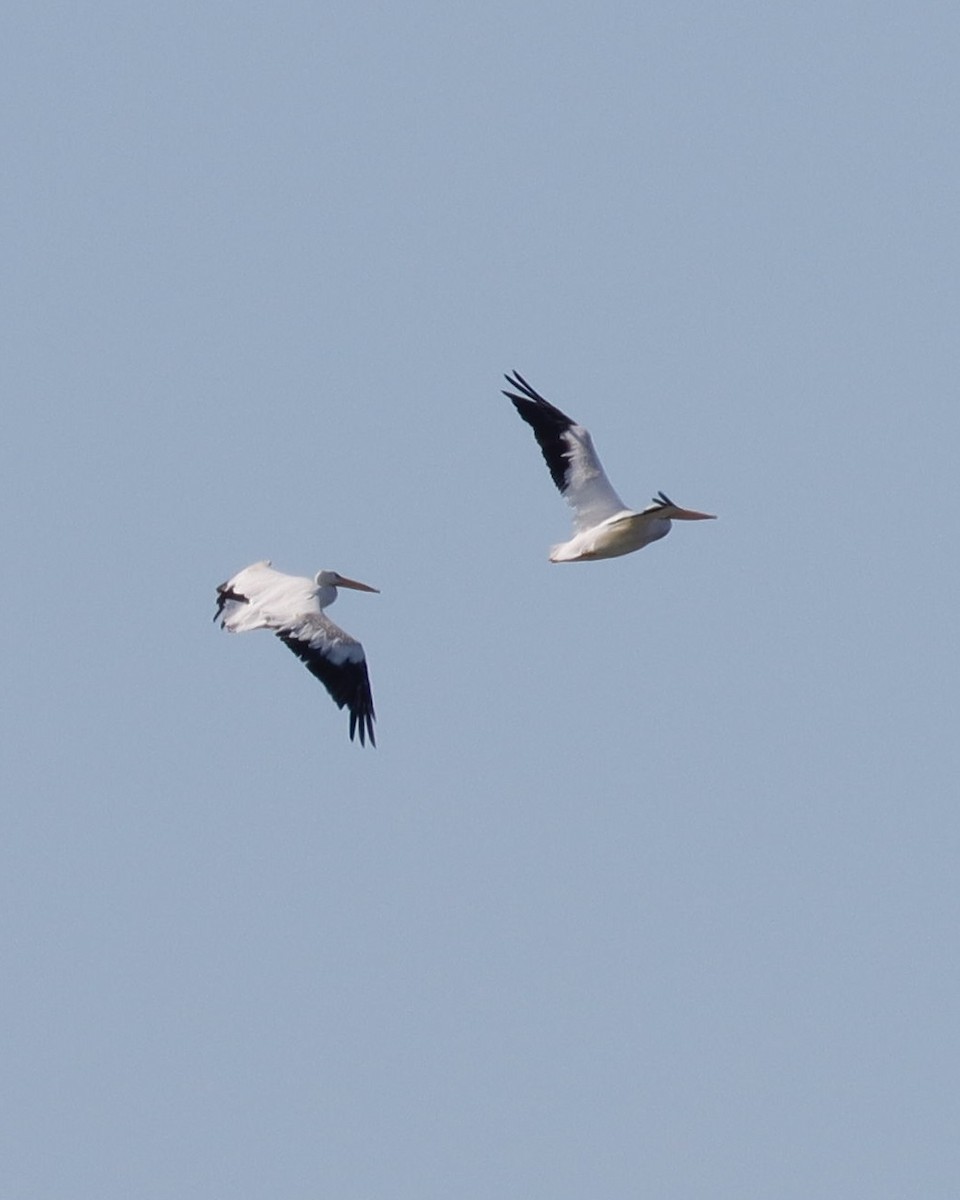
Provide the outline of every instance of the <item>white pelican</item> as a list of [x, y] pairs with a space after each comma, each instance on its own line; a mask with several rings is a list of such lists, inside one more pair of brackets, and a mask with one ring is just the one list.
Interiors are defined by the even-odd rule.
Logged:
[[246, 567], [217, 588], [218, 600], [214, 619], [232, 633], [264, 628], [272, 630], [305, 664], [310, 672], [322, 682], [340, 709], [347, 707], [350, 713], [350, 739], [358, 730], [361, 746], [366, 736], [375, 747], [373, 723], [375, 714], [363, 647], [328, 618], [322, 611], [337, 599], [338, 588], [344, 587], [372, 593], [378, 589], [342, 576], [335, 571], [322, 570], [312, 579], [288, 575], [272, 568], [267, 560]]
[[594, 448], [589, 432], [539, 395], [516, 371], [505, 377], [509, 384], [521, 391], [522, 395], [504, 391], [523, 419], [532, 427], [555, 484], [574, 511], [574, 535], [570, 541], [552, 546], [550, 562], [575, 562], [614, 557], [631, 553], [669, 534], [672, 520], [715, 519], [713, 515], [678, 507], [662, 492], [644, 509], [638, 512], [628, 509], [610, 484]]

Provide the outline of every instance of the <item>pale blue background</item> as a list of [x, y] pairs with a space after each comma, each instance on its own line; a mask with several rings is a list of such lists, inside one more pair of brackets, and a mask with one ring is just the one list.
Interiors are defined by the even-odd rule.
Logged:
[[[958, 278], [960, 11], [954, 3], [496, 3], [39, 3], [7, 9], [0, 49], [6, 151], [2, 169], [5, 778], [2, 847], [2, 1200], [474, 1200], [954, 1198], [960, 1195], [958, 807]], [[366, 644], [379, 717], [377, 750], [361, 750], [318, 683], [270, 636], [226, 637], [211, 624], [216, 583], [261, 556], [296, 574], [328, 566], [381, 587], [382, 596], [344, 595], [332, 615]], [[659, 487], [680, 503], [720, 514], [628, 559], [559, 568], [545, 558], [570, 525], [529, 431], [498, 392], [512, 367], [592, 430], [615, 485], [638, 507]]]

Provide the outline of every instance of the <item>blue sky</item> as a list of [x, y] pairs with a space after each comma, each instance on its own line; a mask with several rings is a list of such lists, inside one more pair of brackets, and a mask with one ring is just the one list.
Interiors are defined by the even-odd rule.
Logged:
[[[0, 1193], [20, 1198], [567, 1198], [952, 1197], [957, 1194], [958, 660], [958, 39], [960, 16], [949, 4], [541, 4], [18, 5], [6, 16], [0, 76], [6, 127], [3, 456], [6, 678], [2, 894], [4, 1139]], [[382, 588], [381, 596], [343, 595], [332, 615], [366, 645], [379, 720], [375, 752], [349, 743], [346, 720], [294, 658], [266, 634], [229, 638], [211, 624], [216, 583], [260, 557], [298, 575], [329, 567]], [[720, 514], [626, 559], [556, 567], [545, 556], [570, 526], [532, 437], [498, 389], [511, 368], [590, 428], [616, 488], [636, 507], [661, 488], [681, 504]]]

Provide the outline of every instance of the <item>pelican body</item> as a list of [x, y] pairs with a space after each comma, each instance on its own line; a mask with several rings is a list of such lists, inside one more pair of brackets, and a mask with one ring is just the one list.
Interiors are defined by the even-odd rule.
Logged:
[[332, 622], [323, 611], [337, 599], [339, 587], [374, 593], [376, 588], [345, 577], [334, 571], [322, 570], [312, 579], [288, 575], [272, 568], [268, 559], [245, 568], [217, 588], [217, 610], [214, 617], [228, 632], [237, 633], [266, 628], [274, 632], [324, 685], [339, 708], [347, 707], [350, 715], [349, 736], [352, 741], [357, 733], [362, 746], [367, 738], [375, 746], [373, 723], [375, 716], [365, 656], [362, 645]]
[[585, 561], [616, 557], [631, 553], [667, 535], [674, 520], [694, 520], [715, 519], [713, 515], [678, 507], [661, 491], [645, 509], [636, 512], [627, 507], [611, 485], [601, 464], [588, 431], [538, 394], [517, 371], [504, 377], [517, 392], [504, 390], [523, 420], [531, 426], [556, 486], [574, 510], [574, 537], [551, 548], [550, 561], [555, 563]]

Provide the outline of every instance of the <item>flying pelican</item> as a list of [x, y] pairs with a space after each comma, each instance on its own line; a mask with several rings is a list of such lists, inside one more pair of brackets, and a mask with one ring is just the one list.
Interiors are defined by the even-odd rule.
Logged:
[[288, 575], [272, 568], [269, 559], [246, 567], [217, 588], [218, 600], [214, 618], [231, 633], [265, 628], [272, 630], [324, 685], [339, 708], [348, 707], [350, 714], [350, 739], [358, 730], [361, 746], [367, 737], [375, 747], [373, 723], [375, 716], [363, 646], [332, 622], [322, 611], [337, 599], [338, 589], [342, 587], [368, 592], [379, 592], [376, 588], [342, 576], [335, 571], [322, 570], [312, 579]]
[[551, 562], [573, 562], [615, 557], [631, 553], [669, 534], [672, 520], [692, 520], [715, 519], [713, 515], [680, 508], [661, 491], [646, 508], [638, 512], [628, 509], [610, 484], [594, 448], [589, 432], [539, 395], [517, 371], [505, 379], [523, 395], [504, 390], [522, 418], [531, 426], [555, 484], [574, 511], [574, 535], [570, 541], [553, 546], [549, 557]]

